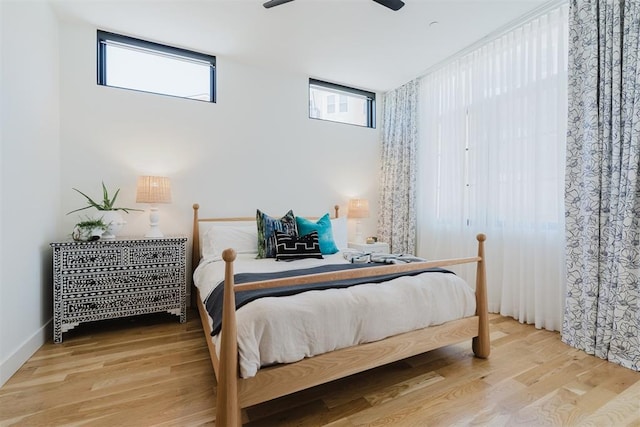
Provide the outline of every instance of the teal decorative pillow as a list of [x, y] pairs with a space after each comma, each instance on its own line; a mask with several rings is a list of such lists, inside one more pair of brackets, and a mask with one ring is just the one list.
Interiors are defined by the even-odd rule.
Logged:
[[278, 219], [272, 217], [262, 212], [258, 208], [256, 215], [258, 238], [258, 253], [257, 258], [275, 258], [276, 254], [276, 241], [274, 231], [276, 230], [284, 232], [291, 235], [298, 235], [295, 216], [292, 210], [289, 210], [282, 218]]
[[281, 261], [291, 261], [300, 259], [313, 258], [322, 259], [323, 257], [321, 253], [318, 238], [318, 233], [315, 231], [306, 235], [298, 236], [291, 235], [275, 230], [274, 233], [277, 243], [276, 260]]
[[318, 231], [318, 237], [320, 248], [322, 254], [333, 254], [338, 252], [338, 249], [334, 240], [333, 232], [330, 218], [328, 212], [317, 221], [313, 221], [302, 217], [296, 217], [297, 228], [299, 235], [305, 235], [314, 231]]

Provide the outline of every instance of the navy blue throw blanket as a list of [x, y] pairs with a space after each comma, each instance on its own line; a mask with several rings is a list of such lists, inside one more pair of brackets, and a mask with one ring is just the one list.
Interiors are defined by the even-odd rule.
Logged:
[[[394, 273], [362, 278], [355, 278], [301, 285], [286, 286], [264, 289], [259, 289], [235, 292], [236, 310], [248, 303], [262, 297], [288, 296], [312, 290], [320, 290], [332, 288], [338, 289], [366, 283], [379, 283], [403, 276], [412, 276], [426, 272], [439, 272], [455, 274], [453, 272], [440, 268], [427, 268], [409, 272]], [[313, 274], [388, 265], [377, 263], [369, 264], [346, 264], [328, 265], [312, 268], [266, 273], [240, 273], [234, 275], [235, 284], [239, 284]], [[206, 309], [213, 320], [212, 336], [216, 335], [221, 331], [224, 288], [221, 282], [205, 300]]]

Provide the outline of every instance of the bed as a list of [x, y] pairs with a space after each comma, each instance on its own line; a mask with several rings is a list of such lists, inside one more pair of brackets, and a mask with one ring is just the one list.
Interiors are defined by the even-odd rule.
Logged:
[[[478, 234], [478, 256], [443, 260], [401, 263], [352, 265], [349, 260], [359, 259], [356, 254], [345, 256], [346, 242], [336, 254], [286, 263], [267, 259], [258, 260], [250, 247], [256, 225], [256, 218], [199, 218], [199, 204], [193, 204], [193, 248], [194, 294], [218, 384], [217, 395], [217, 425], [241, 425], [240, 409], [434, 349], [470, 339], [475, 357], [488, 358], [490, 350], [484, 257], [484, 234]], [[477, 263], [475, 291], [455, 275], [439, 268], [467, 263]], [[437, 302], [431, 310], [416, 308], [416, 319], [408, 306], [429, 300]], [[332, 220], [334, 234], [338, 234], [339, 209], [337, 205]], [[289, 290], [282, 296], [270, 296], [270, 291], [278, 294], [284, 289]], [[323, 328], [341, 332], [334, 334], [323, 333]], [[370, 310], [374, 317], [361, 317]]]

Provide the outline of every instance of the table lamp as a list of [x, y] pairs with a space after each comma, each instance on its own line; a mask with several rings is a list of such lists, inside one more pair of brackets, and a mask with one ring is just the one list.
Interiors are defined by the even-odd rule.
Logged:
[[355, 243], [363, 243], [364, 241], [362, 234], [361, 227], [361, 218], [369, 218], [369, 204], [367, 199], [352, 199], [349, 201], [348, 214], [348, 218], [352, 218], [356, 219], [356, 232]]
[[138, 176], [137, 188], [136, 203], [150, 203], [150, 228], [145, 237], [154, 238], [159, 238], [164, 236], [159, 227], [159, 214], [157, 204], [162, 203], [171, 203], [171, 189], [169, 177], [153, 176]]

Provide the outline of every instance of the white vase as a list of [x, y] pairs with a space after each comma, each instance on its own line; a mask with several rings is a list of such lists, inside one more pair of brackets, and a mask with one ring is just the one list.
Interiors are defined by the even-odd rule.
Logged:
[[72, 238], [77, 241], [90, 241], [99, 239], [103, 233], [102, 228], [98, 227], [94, 228], [80, 227], [76, 225], [72, 233]]
[[114, 239], [120, 232], [123, 227], [126, 223], [123, 218], [121, 214], [117, 211], [99, 211], [96, 216], [96, 219], [101, 218], [103, 222], [107, 225], [107, 228], [102, 235], [102, 239]]

